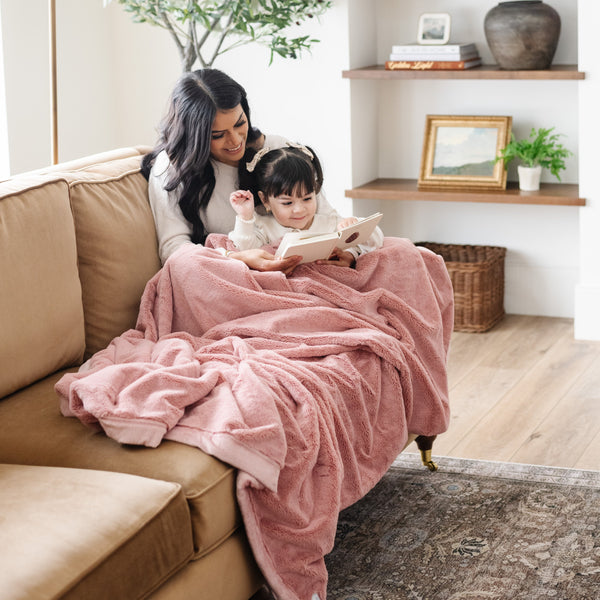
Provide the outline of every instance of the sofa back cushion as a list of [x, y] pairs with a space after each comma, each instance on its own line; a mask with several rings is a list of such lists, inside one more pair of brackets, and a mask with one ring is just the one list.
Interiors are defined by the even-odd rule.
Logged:
[[76, 240], [69, 202], [69, 191], [67, 182], [57, 176], [49, 177], [15, 177], [0, 185], [0, 398], [61, 368], [79, 363], [84, 353], [84, 326], [80, 283], [78, 275]]
[[132, 146], [108, 150], [52, 165], [49, 165], [42, 168], [31, 171], [28, 175], [37, 174], [52, 174], [78, 171], [84, 170], [97, 165], [107, 163], [121, 159], [136, 156], [145, 155], [153, 149], [149, 146]]
[[148, 199], [147, 182], [139, 171], [141, 155], [96, 164], [63, 175], [69, 181], [71, 202], [75, 226], [85, 322], [86, 357], [103, 348], [116, 336], [135, 326], [140, 300], [146, 283], [160, 268], [154, 222]]

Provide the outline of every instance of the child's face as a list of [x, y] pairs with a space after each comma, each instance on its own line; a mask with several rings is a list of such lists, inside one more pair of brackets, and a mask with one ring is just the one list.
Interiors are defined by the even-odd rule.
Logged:
[[312, 223], [317, 207], [317, 201], [315, 192], [302, 194], [300, 190], [296, 190], [290, 195], [285, 194], [275, 197], [270, 197], [263, 200], [262, 192], [259, 193], [263, 202], [271, 211], [276, 220], [283, 226], [295, 229], [302, 230], [309, 228]]

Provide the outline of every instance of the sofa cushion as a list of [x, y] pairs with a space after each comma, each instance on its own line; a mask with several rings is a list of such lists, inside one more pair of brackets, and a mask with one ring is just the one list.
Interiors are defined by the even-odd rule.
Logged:
[[[265, 582], [254, 558], [244, 530], [239, 529], [213, 551], [200, 559], [189, 563], [185, 568], [177, 573], [160, 588], [150, 596], [151, 600], [186, 600], [190, 597], [194, 600], [221, 600], [225, 598], [232, 600], [247, 600], [253, 596]], [[260, 595], [256, 597], [265, 598]]]
[[0, 464], [0, 513], [2, 520], [0, 531], [0, 563], [3, 567], [0, 582], [0, 597], [27, 600], [59, 598], [68, 599], [142, 599], [159, 586], [190, 560], [193, 550], [190, 524], [187, 506], [179, 485], [171, 483], [116, 473], [89, 470]]
[[83, 315], [74, 228], [69, 203], [68, 184], [61, 178], [17, 177], [0, 184], [0, 366], [0, 397], [60, 369], [80, 362], [84, 351]]
[[75, 224], [86, 331], [86, 357], [105, 347], [114, 337], [135, 326], [141, 296], [147, 282], [160, 268], [154, 221], [148, 200], [147, 181], [139, 172], [141, 155], [98, 164], [63, 175], [69, 181], [71, 202]]
[[183, 488], [191, 516], [196, 557], [203, 556], [227, 539], [242, 522], [235, 496], [236, 470], [194, 447], [166, 440], [157, 448], [122, 445], [107, 437], [104, 433], [85, 426], [77, 419], [63, 417], [59, 410], [59, 401], [54, 390], [54, 383], [61, 377], [59, 373], [16, 393], [0, 401], [0, 421], [2, 428], [0, 439], [0, 463], [8, 463], [81, 468], [121, 472], [179, 483]]

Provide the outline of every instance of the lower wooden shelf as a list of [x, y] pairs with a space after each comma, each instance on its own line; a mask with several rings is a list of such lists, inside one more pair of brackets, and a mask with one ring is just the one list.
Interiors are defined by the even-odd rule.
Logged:
[[347, 198], [382, 200], [404, 200], [437, 201], [518, 204], [551, 205], [564, 206], [585, 206], [586, 202], [584, 198], [579, 197], [579, 186], [575, 184], [566, 184], [542, 183], [539, 191], [527, 192], [519, 190], [517, 182], [508, 182], [506, 190], [495, 191], [461, 189], [457, 190], [420, 190], [417, 186], [417, 180], [411, 179], [379, 178], [358, 187], [344, 191]]

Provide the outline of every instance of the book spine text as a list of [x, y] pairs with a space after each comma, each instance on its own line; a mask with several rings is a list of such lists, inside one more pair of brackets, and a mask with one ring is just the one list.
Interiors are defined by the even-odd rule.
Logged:
[[390, 61], [385, 61], [385, 70], [462, 70], [477, 66], [481, 64], [481, 60], [467, 61]]

